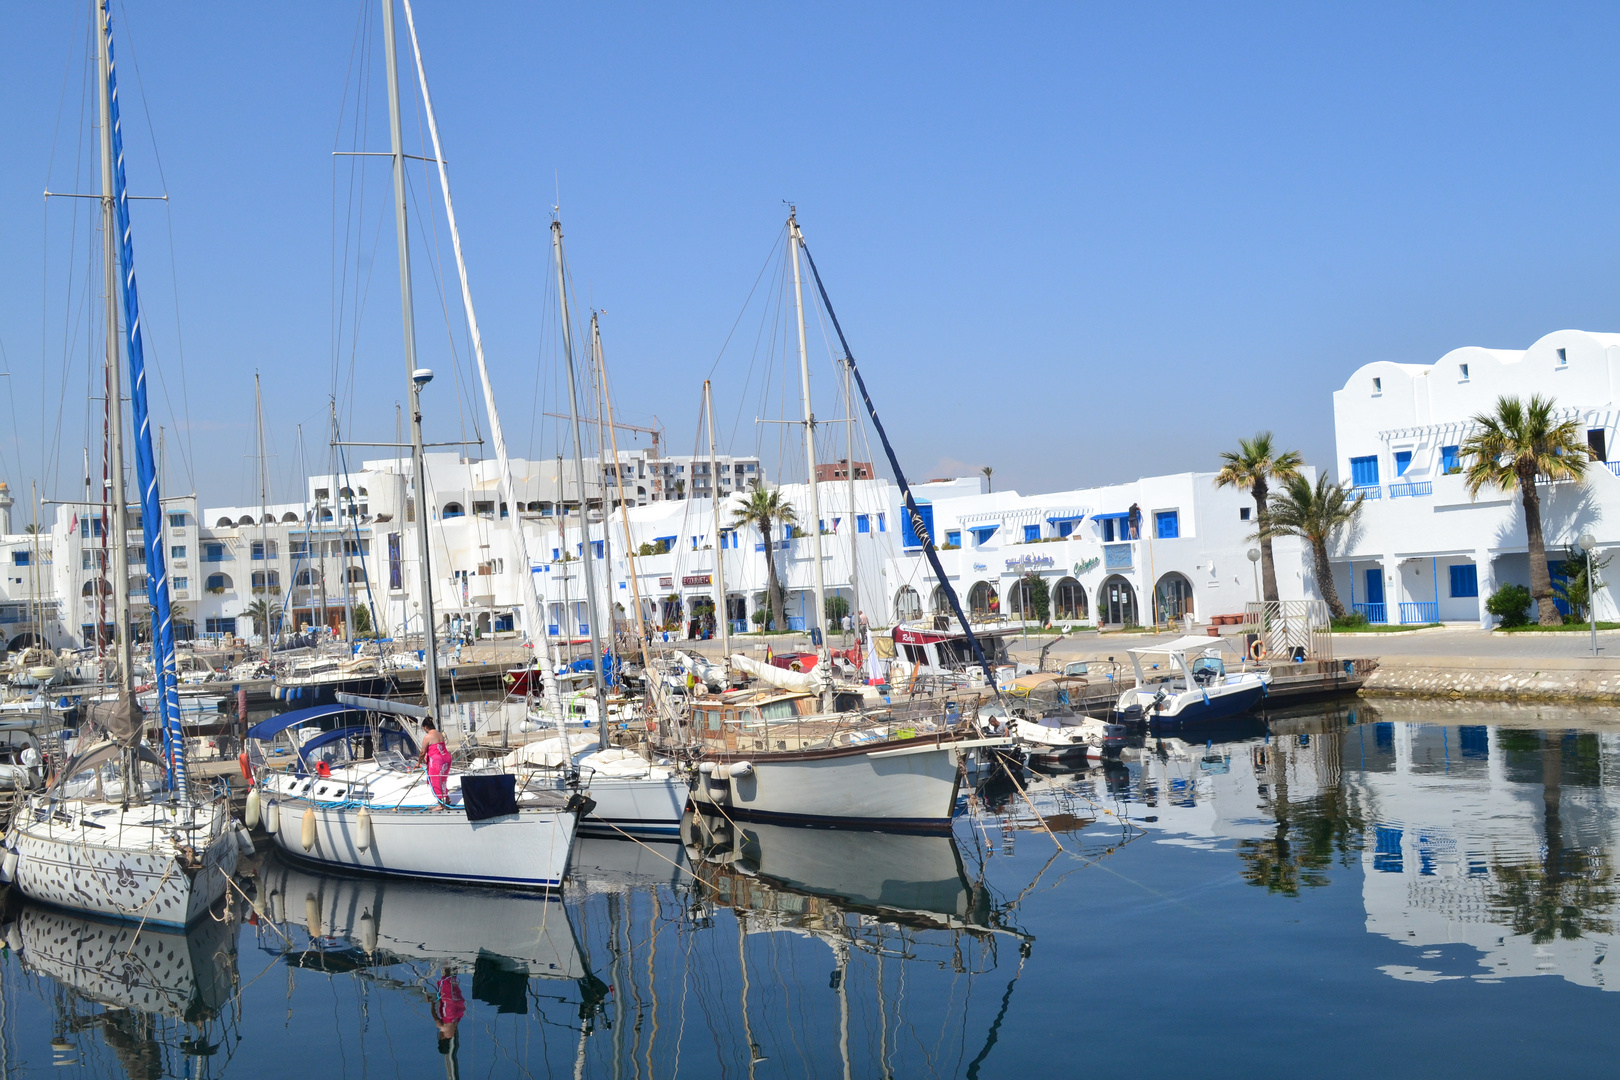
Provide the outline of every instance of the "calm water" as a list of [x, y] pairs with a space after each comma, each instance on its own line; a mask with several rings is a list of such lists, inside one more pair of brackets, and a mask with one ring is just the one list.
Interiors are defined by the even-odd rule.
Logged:
[[[1362, 703], [1281, 719], [1208, 746], [1168, 743], [1164, 753], [1123, 768], [1033, 779], [1027, 792], [990, 792], [950, 839], [694, 824], [689, 846], [581, 841], [574, 878], [559, 900], [335, 878], [265, 859], [231, 917], [173, 936], [97, 924], [11, 900], [0, 980], [5, 1075], [367, 1077], [858, 1077], [1114, 1075], [1181, 1066], [1200, 1076], [1608, 1075], [1620, 1049], [1620, 976], [1606, 961], [1620, 916], [1620, 726], [1609, 711]], [[1056, 838], [1038, 827], [1029, 805], [1039, 806]]]

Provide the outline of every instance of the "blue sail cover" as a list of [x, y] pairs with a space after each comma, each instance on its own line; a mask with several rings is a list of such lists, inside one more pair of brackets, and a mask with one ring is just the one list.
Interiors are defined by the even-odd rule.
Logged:
[[189, 797], [178, 697], [174, 634], [164, 553], [162, 547], [163, 521], [148, 407], [144, 361], [116, 80], [110, 17], [106, 22], [108, 62], [107, 85], [112, 146], [116, 216], [119, 238], [128, 363], [130, 372], [137, 469], [146, 552], [148, 598], [152, 613], [156, 695], [171, 785], [182, 802]]

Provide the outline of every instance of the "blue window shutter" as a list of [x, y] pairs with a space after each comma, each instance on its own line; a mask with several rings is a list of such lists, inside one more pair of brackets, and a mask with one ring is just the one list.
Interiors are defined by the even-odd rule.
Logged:
[[952, 530], [946, 532], [946, 543], [950, 545], [960, 546], [961, 542], [961, 534], [960, 530]]
[[1450, 595], [1455, 598], [1478, 596], [1477, 566], [1470, 564], [1458, 564], [1449, 567], [1450, 579]]
[[1459, 446], [1445, 446], [1441, 448], [1441, 467], [1443, 473], [1448, 473], [1460, 466]]
[[1350, 458], [1353, 487], [1370, 487], [1379, 485], [1378, 460], [1376, 456]]
[[857, 531], [860, 533], [870, 533], [870, 519], [869, 515], [857, 515]]
[[1171, 539], [1179, 537], [1179, 516], [1178, 511], [1158, 511], [1155, 516], [1158, 539]]
[[1024, 542], [1033, 542], [1040, 539], [1040, 525], [1024, 525], [1023, 536]]
[[1409, 450], [1395, 452], [1394, 458], [1395, 470], [1397, 476], [1404, 476], [1411, 463], [1413, 453]]
[[[922, 540], [917, 534], [909, 514], [903, 512], [902, 516], [903, 530], [903, 546], [910, 548], [922, 547]], [[917, 509], [927, 531], [932, 535], [934, 529], [932, 509], [931, 504], [919, 503]], [[882, 530], [883, 516], [879, 515], [880, 531]]]
[[[878, 516], [878, 532], [886, 532], [886, 514], [880, 513]], [[929, 513], [931, 514], [931, 509]]]

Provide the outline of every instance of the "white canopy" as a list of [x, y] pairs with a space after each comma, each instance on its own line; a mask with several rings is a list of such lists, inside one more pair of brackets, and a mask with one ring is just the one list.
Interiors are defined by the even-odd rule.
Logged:
[[1163, 655], [1193, 653], [1212, 648], [1226, 648], [1236, 654], [1241, 655], [1231, 641], [1223, 636], [1214, 637], [1193, 635], [1186, 635], [1170, 642], [1126, 651], [1132, 655]]

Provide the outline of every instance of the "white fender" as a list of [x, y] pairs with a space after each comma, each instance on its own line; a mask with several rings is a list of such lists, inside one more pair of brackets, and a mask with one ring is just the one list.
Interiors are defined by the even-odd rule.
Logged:
[[306, 896], [306, 920], [305, 927], [308, 934], [313, 937], [321, 936], [322, 932], [321, 917], [321, 907], [319, 899], [315, 894], [309, 892]]
[[264, 824], [266, 831], [273, 836], [279, 832], [279, 802], [271, 798], [264, 806]]
[[305, 812], [302, 818], [301, 829], [301, 843], [303, 848], [307, 853], [314, 847], [316, 840], [317, 823], [314, 808], [310, 807]]
[[4, 882], [10, 883], [15, 881], [20, 859], [17, 851], [7, 851], [1, 869], [3, 869]]
[[716, 770], [716, 764], [711, 761], [705, 761], [700, 763], [698, 771], [703, 775], [708, 776], [713, 774]]
[[233, 830], [239, 852], [244, 857], [252, 856], [255, 850], [253, 841], [246, 827], [238, 823]]
[[285, 921], [285, 897], [278, 891], [272, 891], [268, 897], [269, 916], [272, 921], [279, 923]]
[[358, 846], [361, 851], [369, 850], [373, 841], [373, 832], [372, 817], [367, 809], [362, 808], [357, 815], [357, 838]]
[[375, 953], [378, 945], [378, 934], [374, 917], [367, 911], [360, 916], [361, 945], [366, 953]]
[[244, 812], [244, 822], [249, 829], [257, 827], [261, 816], [261, 801], [259, 789], [255, 787], [248, 792]]
[[753, 768], [751, 762], [745, 761], [731, 763], [726, 773], [732, 778], [738, 778], [752, 774]]

